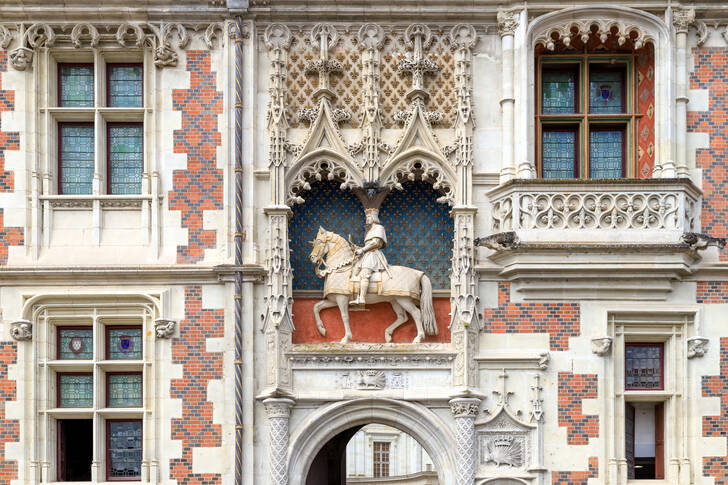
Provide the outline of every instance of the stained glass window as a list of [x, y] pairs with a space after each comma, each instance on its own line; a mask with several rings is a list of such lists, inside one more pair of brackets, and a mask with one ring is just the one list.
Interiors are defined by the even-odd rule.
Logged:
[[136, 374], [107, 374], [108, 385], [107, 387], [108, 397], [108, 407], [141, 407], [142, 403], [142, 374], [138, 373]]
[[625, 389], [663, 389], [662, 373], [663, 365], [663, 344], [625, 344]]
[[577, 141], [577, 136], [576, 131], [566, 131], [544, 130], [542, 137], [542, 166], [543, 178], [573, 178], [575, 174], [575, 149]]
[[60, 65], [60, 71], [59, 90], [60, 106], [65, 107], [94, 107], [94, 70], [93, 65]]
[[72, 374], [60, 374], [58, 382], [59, 388], [59, 407], [87, 408], [93, 406], [93, 374], [76, 375]]
[[90, 124], [61, 124], [60, 128], [61, 134], [61, 193], [66, 194], [91, 194], [94, 169], [94, 127]]
[[141, 186], [143, 159], [143, 128], [141, 124], [126, 125], [109, 125], [109, 160], [110, 194], [141, 194]]
[[141, 420], [131, 420], [129, 421], [108, 421], [108, 449], [107, 478], [112, 480], [115, 479], [128, 479], [141, 477], [142, 443], [142, 424]]
[[93, 332], [91, 327], [82, 329], [58, 327], [59, 359], [64, 360], [91, 360], [93, 357]]
[[624, 132], [621, 130], [600, 130], [590, 132], [589, 148], [590, 150], [590, 178], [601, 178], [605, 179], [622, 177]]
[[126, 65], [109, 65], [108, 72], [108, 98], [110, 107], [142, 107], [142, 90], [143, 82], [142, 65], [136, 65], [130, 66]]
[[109, 360], [141, 360], [142, 356], [142, 332], [141, 328], [121, 328], [107, 327], [107, 351]]
[[624, 112], [624, 102], [623, 98], [624, 84], [624, 71], [618, 70], [602, 70], [590, 69], [589, 84], [589, 97], [590, 113], [599, 114], [616, 114]]
[[575, 94], [576, 84], [576, 73], [567, 71], [558, 71], [544, 70], [542, 82], [542, 114], [567, 114], [576, 112], [576, 98]]

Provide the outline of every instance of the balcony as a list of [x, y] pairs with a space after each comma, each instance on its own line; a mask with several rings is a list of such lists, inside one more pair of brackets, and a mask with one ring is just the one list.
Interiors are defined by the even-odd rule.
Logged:
[[[491, 234], [497, 234], [483, 244], [492, 250], [480, 252], [488, 258], [483, 267], [493, 264], [500, 268], [499, 276], [512, 281], [516, 299], [643, 299], [664, 300], [672, 290], [672, 283], [689, 274], [693, 265], [700, 259], [694, 247], [682, 240], [685, 232], [699, 232], [701, 191], [688, 179], [559, 180], [519, 179], [499, 186], [487, 193], [491, 206]], [[496, 236], [505, 232], [509, 237]]]

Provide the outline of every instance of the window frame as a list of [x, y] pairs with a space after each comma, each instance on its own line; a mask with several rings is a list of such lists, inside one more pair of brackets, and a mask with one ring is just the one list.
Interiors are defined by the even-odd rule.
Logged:
[[[88, 359], [61, 359], [61, 334], [60, 329], [67, 330], [92, 330], [92, 345], [94, 340], [93, 333], [94, 328], [93, 325], [57, 325], [55, 330], [56, 336], [56, 354], [55, 359], [60, 361], [83, 362], [88, 362]], [[92, 362], [93, 360], [93, 356], [96, 350], [95, 347], [92, 350]]]
[[[616, 125], [608, 123], [601, 123], [597, 122], [588, 128], [586, 135], [587, 135], [586, 146], [591, 150], [591, 136], [593, 132], [621, 131], [623, 137], [621, 170], [623, 176], [619, 178], [625, 178], [625, 174], [627, 173], [627, 145], [628, 141], [627, 126], [623, 125]], [[592, 166], [590, 162], [589, 167], [589, 179], [597, 179], [592, 177], [591, 176]]]
[[[661, 392], [665, 390], [665, 342], [651, 342], [629, 341], [624, 342], [624, 351], [625, 355], [624, 360], [624, 391], [634, 391], [647, 392], [654, 391]], [[627, 387], [626, 380], [627, 382], [627, 361], [626, 352], [628, 347], [658, 347], [661, 349], [660, 356], [660, 388], [649, 388]]]
[[105, 438], [105, 474], [104, 474], [106, 481], [113, 482], [141, 482], [144, 472], [143, 468], [139, 469], [141, 473], [139, 477], [111, 477], [110, 474], [111, 453], [110, 444], [110, 424], [114, 422], [139, 422], [141, 425], [141, 430], [142, 458], [141, 463], [144, 463], [144, 424], [143, 419], [131, 418], [106, 418], [104, 426], [105, 430], [104, 434]]
[[[141, 127], [142, 137], [141, 135], [142, 144], [141, 148], [142, 160], [141, 173], [144, 174], [144, 166], [145, 162], [144, 157], [145, 152], [144, 135], [144, 122], [121, 121], [119, 122], [106, 122], [106, 134], [105, 138], [106, 144], [106, 194], [115, 196], [122, 195], [129, 195], [127, 194], [113, 194], [111, 190], [112, 185], [111, 172], [111, 147], [110, 138], [111, 129], [115, 127], [125, 127], [137, 126]], [[142, 193], [141, 188], [139, 193]]]
[[[105, 408], [110, 409], [135, 409], [144, 407], [144, 399], [143, 395], [144, 389], [144, 385], [143, 372], [139, 371], [115, 371], [111, 372], [105, 372], [104, 378], [105, 382]], [[109, 377], [115, 375], [137, 375], [141, 376], [142, 380], [141, 385], [142, 396], [140, 400], [141, 401], [139, 406], [110, 406], [110, 381]]]
[[90, 376], [92, 379], [92, 393], [96, 394], [95, 393], [96, 388], [95, 383], [94, 374], [93, 372], [75, 371], [76, 372], [71, 371], [69, 372], [64, 371], [62, 372], [56, 372], [56, 409], [76, 409], [83, 410], [94, 409], [94, 397], [92, 394], [92, 403], [90, 407], [83, 407], [61, 406], [61, 380], [62, 376]]
[[[143, 62], [107, 62], [105, 66], [105, 73], [106, 107], [114, 109], [135, 109], [144, 108], [144, 83], [145, 79], [144, 66]], [[111, 69], [115, 67], [137, 67], [141, 68], [142, 77], [141, 81], [141, 106], [127, 107], [118, 106], [113, 108], [111, 105], [111, 92], [110, 85], [111, 81], [110, 77]]]
[[[77, 196], [82, 195], [93, 195], [93, 176], [91, 181], [92, 187], [92, 194], [65, 194], [63, 191], [63, 128], [67, 126], [82, 126], [91, 127], [94, 131], [94, 147], [96, 144], [96, 133], [95, 124], [93, 121], [89, 122], [81, 121], [58, 121], [57, 138], [57, 166], [58, 178], [57, 190], [59, 195]], [[96, 164], [94, 161], [94, 174], [96, 170]], [[94, 153], [94, 160], [96, 157], [96, 153]]]
[[[579, 130], [579, 145], [574, 163], [574, 179], [590, 179], [590, 131], [603, 129], [600, 125], [623, 128], [624, 140], [622, 147], [622, 173], [620, 178], [631, 178], [637, 175], [637, 133], [639, 121], [645, 114], [638, 112], [636, 73], [636, 57], [640, 54], [624, 52], [598, 53], [581, 52], [570, 54], [541, 54], [536, 56], [535, 67], [535, 124], [536, 170], [538, 178], [544, 178], [543, 161], [543, 133], [549, 125], [574, 128]], [[613, 70], [612, 64], [623, 66], [624, 82], [622, 86], [623, 113], [590, 113], [589, 81], [593, 69], [597, 72]], [[564, 72], [576, 70], [575, 105], [578, 112], [563, 114], [543, 114], [543, 75], [544, 71]]]
[[[385, 440], [372, 440], [372, 465], [373, 467], [372, 474], [374, 478], [386, 478], [391, 476], [391, 454], [392, 442]], [[377, 451], [376, 449], [377, 445], [386, 445], [386, 456], [387, 460], [386, 463], [387, 473], [386, 475], [382, 473], [382, 468], [385, 463], [382, 461], [377, 462]], [[383, 452], [379, 451], [379, 457], [383, 456]], [[377, 475], [377, 466], [379, 466], [379, 475]]]
[[[125, 361], [133, 362], [143, 360], [144, 356], [144, 338], [143, 325], [126, 325], [104, 324], [104, 360], [112, 362], [127, 362]], [[110, 359], [110, 335], [108, 331], [112, 329], [116, 330], [133, 329], [137, 329], [141, 330], [141, 343], [142, 347], [139, 351], [142, 357], [141, 359]]]
[[[56, 83], [57, 95], [56, 104], [59, 108], [82, 109], [94, 109], [97, 104], [96, 81], [96, 70], [94, 62], [57, 62], [57, 74]], [[93, 73], [93, 78], [92, 82], [94, 86], [92, 105], [84, 107], [64, 106], [62, 103], [62, 94], [63, 82], [62, 71], [63, 67], [90, 67]]]

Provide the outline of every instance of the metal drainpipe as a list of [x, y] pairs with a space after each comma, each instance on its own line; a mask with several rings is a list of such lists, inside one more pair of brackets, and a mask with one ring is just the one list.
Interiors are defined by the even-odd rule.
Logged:
[[235, 123], [235, 228], [234, 242], [235, 248], [234, 263], [236, 267], [235, 276], [235, 333], [234, 337], [235, 353], [235, 485], [242, 485], [243, 469], [242, 459], [243, 455], [243, 324], [242, 292], [243, 288], [241, 267], [243, 263], [243, 204], [242, 200], [243, 192], [242, 146], [243, 86], [243, 25], [242, 18], [238, 16], [236, 20], [235, 39], [235, 103], [234, 107]]

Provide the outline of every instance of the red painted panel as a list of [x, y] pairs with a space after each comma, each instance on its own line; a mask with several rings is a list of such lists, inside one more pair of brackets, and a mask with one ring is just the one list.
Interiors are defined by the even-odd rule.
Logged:
[[[344, 337], [344, 327], [338, 308], [325, 309], [320, 313], [327, 332], [326, 337], [322, 337], [316, 327], [313, 312], [313, 305], [321, 300], [317, 298], [295, 298], [293, 305], [293, 320], [295, 327], [292, 337], [293, 344], [306, 343], [337, 342]], [[365, 311], [350, 311], [350, 323], [354, 342], [384, 342], [384, 333], [386, 328], [395, 321], [396, 316], [389, 303], [381, 303], [367, 306]], [[448, 328], [450, 321], [450, 298], [434, 298], [433, 302], [438, 328], [438, 335], [427, 337], [423, 342], [450, 342], [450, 332]], [[393, 335], [393, 343], [410, 343], [416, 337], [416, 328], [411, 316], [408, 321], [397, 329]]]

